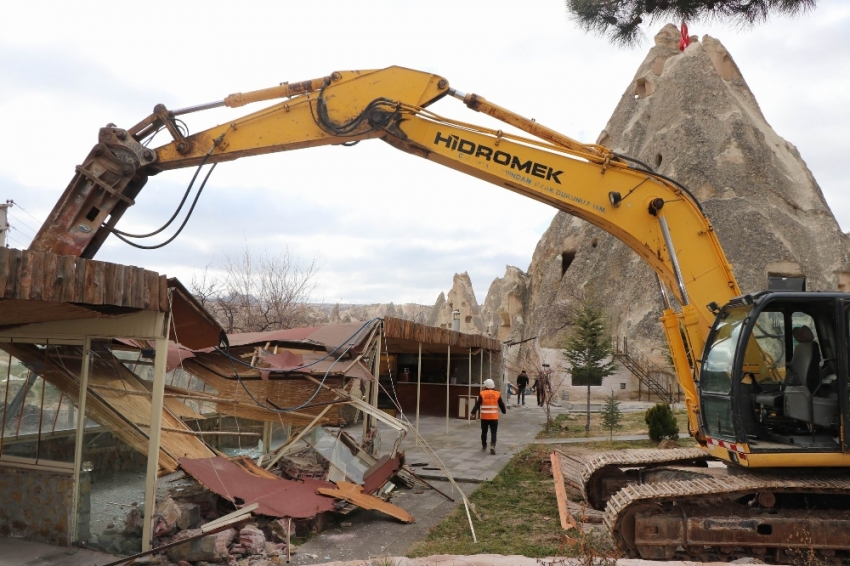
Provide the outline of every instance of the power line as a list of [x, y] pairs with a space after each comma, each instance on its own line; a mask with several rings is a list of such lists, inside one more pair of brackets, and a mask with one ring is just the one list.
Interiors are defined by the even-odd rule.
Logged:
[[34, 229], [19, 218], [18, 218], [10, 212], [7, 211], [7, 213], [10, 217], [14, 219], [19, 223], [27, 228], [35, 234], [38, 232]]
[[9, 234], [7, 232], [7, 235], [8, 239], [13, 241], [23, 248], [25, 246], [21, 242], [16, 239]]
[[42, 225], [43, 221], [38, 219], [30, 213], [18, 203], [11, 199], [7, 201], [7, 202], [14, 205], [15, 207], [19, 209], [25, 213], [38, 223], [38, 225]]

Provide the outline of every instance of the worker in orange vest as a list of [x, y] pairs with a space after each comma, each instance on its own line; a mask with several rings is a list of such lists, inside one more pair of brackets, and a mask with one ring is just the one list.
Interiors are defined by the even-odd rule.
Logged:
[[490, 453], [495, 455], [495, 451], [497, 436], [499, 410], [506, 415], [506, 407], [502, 399], [499, 392], [495, 390], [495, 383], [491, 378], [484, 381], [484, 390], [481, 391], [473, 408], [470, 414], [475, 415], [480, 409], [481, 413], [481, 433], [482, 451], [486, 450], [487, 446], [487, 434], [489, 428], [491, 441], [490, 446]]

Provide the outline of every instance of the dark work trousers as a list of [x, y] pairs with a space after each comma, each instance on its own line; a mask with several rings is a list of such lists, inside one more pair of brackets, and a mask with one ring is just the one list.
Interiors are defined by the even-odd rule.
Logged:
[[521, 387], [523, 388], [518, 388], [517, 399], [517, 405], [525, 404], [525, 387]]
[[496, 444], [497, 439], [498, 419], [480, 419], [481, 427], [481, 438], [482, 446], [486, 448], [487, 440], [487, 434], [489, 428], [490, 432], [491, 440], [491, 445], [493, 448]]
[[546, 398], [546, 393], [545, 389], [541, 386], [538, 386], [537, 391], [536, 389], [537, 397], [537, 402], [538, 406], [544, 406]]

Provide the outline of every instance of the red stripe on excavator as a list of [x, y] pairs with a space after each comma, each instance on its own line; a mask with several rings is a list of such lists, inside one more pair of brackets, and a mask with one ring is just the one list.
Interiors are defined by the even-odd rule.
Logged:
[[743, 446], [741, 446], [735, 443], [731, 443], [723, 440], [714, 439], [709, 437], [705, 440], [707, 440], [708, 445], [720, 447], [731, 451], [735, 451], [740, 456], [745, 459], [747, 454]]

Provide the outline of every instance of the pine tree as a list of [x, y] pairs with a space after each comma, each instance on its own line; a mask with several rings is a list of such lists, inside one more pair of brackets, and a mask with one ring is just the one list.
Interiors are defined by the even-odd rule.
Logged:
[[669, 403], [660, 403], [647, 410], [645, 414], [645, 421], [649, 428], [649, 435], [651, 440], [658, 442], [664, 439], [678, 439], [678, 425]]
[[622, 414], [619, 407], [620, 404], [616, 398], [614, 391], [611, 389], [611, 395], [607, 397], [605, 406], [601, 414], [602, 418], [602, 423], [605, 429], [609, 430], [609, 440], [613, 440], [613, 430], [622, 428], [621, 422], [622, 418]]
[[745, 27], [766, 21], [773, 14], [795, 16], [815, 8], [817, 0], [566, 0], [567, 12], [587, 31], [606, 36], [613, 44], [634, 45], [640, 40], [640, 24], [646, 21], [662, 22], [667, 21], [727, 21], [738, 27]]
[[587, 385], [587, 417], [586, 430], [590, 429], [590, 387], [601, 385], [603, 377], [614, 374], [614, 362], [610, 359], [612, 354], [612, 346], [606, 332], [603, 308], [594, 299], [584, 299], [578, 305], [569, 321], [570, 331], [563, 350], [563, 356], [570, 365], [570, 372], [572, 376], [572, 385]]

